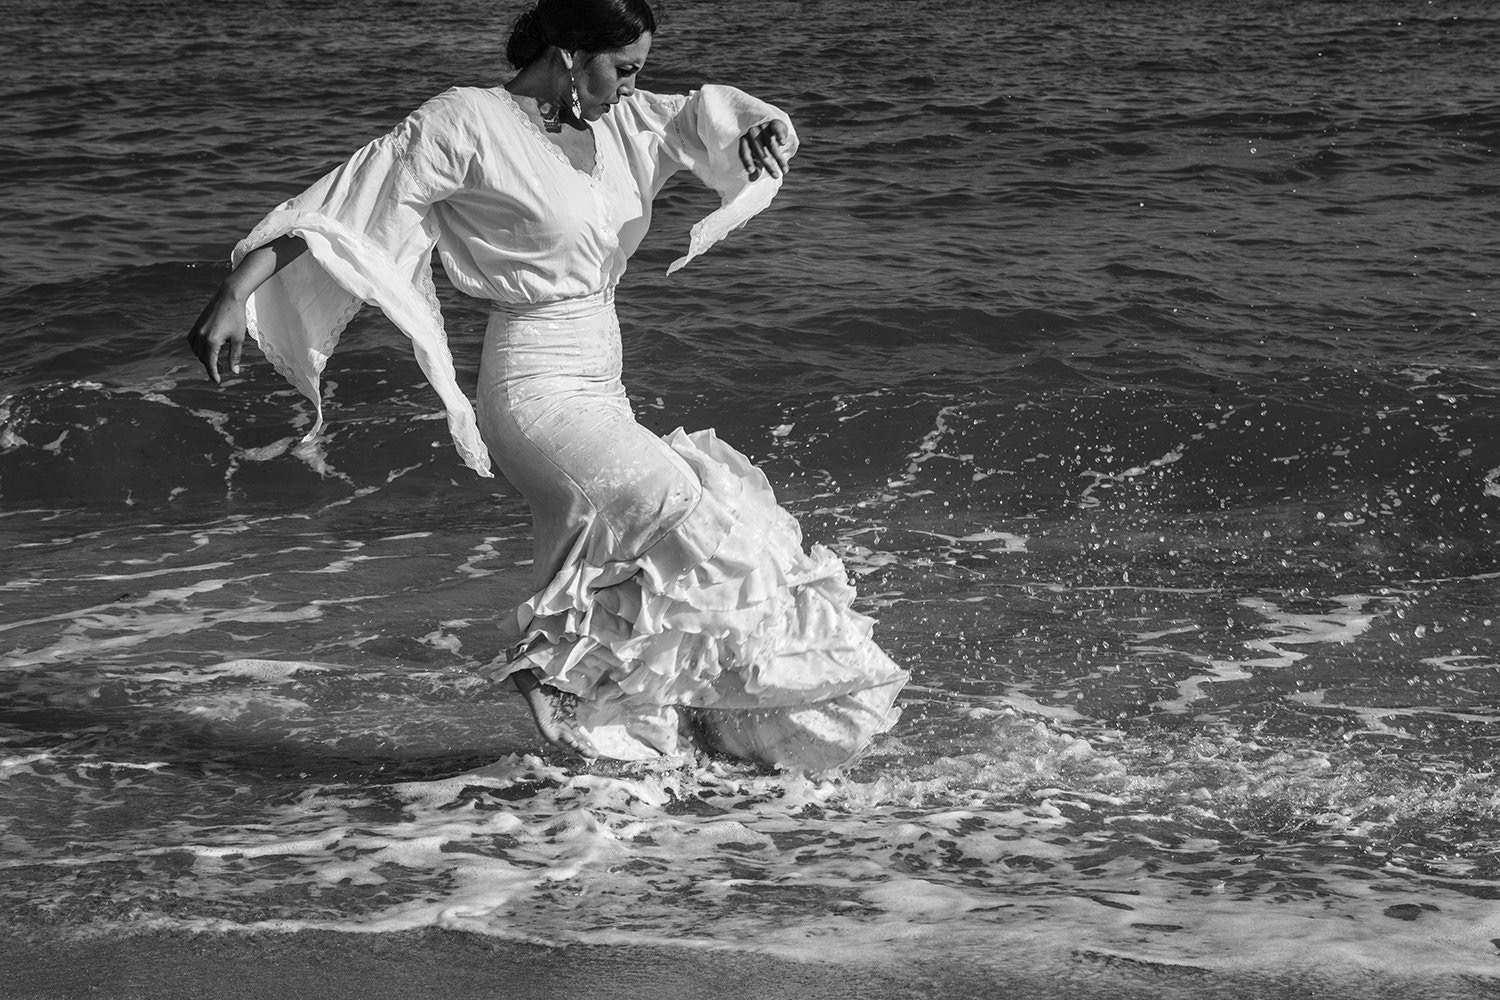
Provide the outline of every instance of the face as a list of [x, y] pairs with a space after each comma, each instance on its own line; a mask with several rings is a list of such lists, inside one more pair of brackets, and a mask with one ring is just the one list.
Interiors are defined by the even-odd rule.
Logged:
[[634, 93], [637, 75], [643, 69], [651, 46], [652, 36], [647, 31], [629, 45], [619, 49], [579, 54], [583, 62], [577, 73], [577, 87], [584, 120], [597, 121], [612, 105]]

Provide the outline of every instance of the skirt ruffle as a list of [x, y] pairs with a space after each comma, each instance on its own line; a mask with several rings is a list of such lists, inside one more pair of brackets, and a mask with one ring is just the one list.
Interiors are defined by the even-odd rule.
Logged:
[[763, 473], [709, 430], [688, 434], [679, 429], [663, 440], [695, 471], [703, 487], [700, 500], [688, 515], [637, 555], [614, 552], [614, 536], [597, 520], [580, 531], [560, 571], [518, 611], [523, 637], [494, 676], [534, 669], [549, 686], [576, 696], [574, 728], [600, 755], [629, 760], [678, 754], [685, 740], [759, 763], [818, 771], [843, 765], [897, 720], [893, 701], [908, 677], [872, 642], [872, 620], [850, 607], [855, 595], [840, 560], [823, 545], [804, 552], [799, 525], [778, 503]]

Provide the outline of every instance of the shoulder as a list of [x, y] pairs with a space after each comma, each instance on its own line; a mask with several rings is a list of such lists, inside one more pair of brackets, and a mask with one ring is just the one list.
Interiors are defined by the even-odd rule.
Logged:
[[392, 136], [403, 145], [418, 145], [446, 151], [448, 155], [461, 155], [475, 147], [480, 136], [488, 130], [487, 122], [494, 120], [495, 113], [491, 105], [494, 99], [488, 90], [476, 87], [454, 87], [434, 96], [408, 115], [393, 131]]
[[480, 117], [489, 92], [478, 87], [453, 87], [431, 98], [411, 114], [411, 119], [436, 126], [445, 125], [453, 126], [466, 124]]

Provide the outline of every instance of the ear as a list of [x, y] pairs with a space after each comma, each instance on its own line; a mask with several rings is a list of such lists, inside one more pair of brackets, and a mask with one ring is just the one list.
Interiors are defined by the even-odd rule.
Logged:
[[558, 52], [565, 69], [571, 72], [574, 66], [576, 53], [565, 50], [559, 49]]

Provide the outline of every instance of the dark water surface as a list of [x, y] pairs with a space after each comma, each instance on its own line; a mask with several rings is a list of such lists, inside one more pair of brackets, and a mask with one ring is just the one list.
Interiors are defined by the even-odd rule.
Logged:
[[[317, 452], [294, 446], [307, 409], [259, 357], [223, 391], [195, 372], [181, 339], [223, 272], [228, 249], [265, 211], [448, 84], [498, 84], [507, 8], [486, 4], [0, 3], [0, 549], [0, 918], [11, 933], [458, 928], [512, 940], [647, 945], [679, 941], [867, 963], [922, 953], [985, 969], [1154, 969], [1191, 976], [1373, 975], [1457, 997], [1494, 989], [1500, 972], [1500, 807], [1493, 762], [1500, 734], [1496, 522], [1500, 507], [1500, 169], [1500, 13], [1487, 3], [672, 2], [642, 86], [664, 92], [729, 81], [789, 109], [807, 144], [775, 209], [669, 281], [663, 272], [711, 198], [675, 182], [620, 293], [630, 383], [643, 421], [660, 430], [711, 426], [762, 464], [809, 536], [844, 555], [888, 650], [915, 673], [902, 723], [846, 776], [813, 780], [707, 761], [673, 771], [583, 767], [542, 752], [514, 697], [475, 676], [526, 581], [528, 514], [502, 482], [475, 479], [453, 455], [435, 398], [392, 327], [367, 309], [329, 367], [329, 431]], [[443, 293], [461, 379], [476, 372], [484, 309]]]

